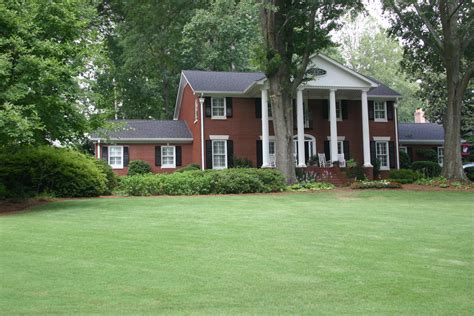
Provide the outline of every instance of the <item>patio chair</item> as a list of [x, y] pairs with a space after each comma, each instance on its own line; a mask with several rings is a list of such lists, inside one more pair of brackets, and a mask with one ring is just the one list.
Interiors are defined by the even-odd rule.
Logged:
[[326, 155], [324, 153], [320, 153], [318, 154], [319, 166], [324, 168], [328, 167], [332, 167], [332, 165], [331, 161], [327, 161], [326, 159]]
[[346, 161], [344, 155], [345, 154], [340, 154], [336, 155], [338, 156], [339, 167], [344, 168], [346, 167]]

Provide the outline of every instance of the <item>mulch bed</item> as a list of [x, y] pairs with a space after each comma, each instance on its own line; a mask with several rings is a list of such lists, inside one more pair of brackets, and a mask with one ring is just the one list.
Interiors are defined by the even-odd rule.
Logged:
[[45, 199], [28, 199], [26, 200], [17, 201], [5, 200], [0, 200], [0, 216], [9, 214], [19, 212], [32, 207], [35, 206], [42, 205], [51, 202], [51, 200]]

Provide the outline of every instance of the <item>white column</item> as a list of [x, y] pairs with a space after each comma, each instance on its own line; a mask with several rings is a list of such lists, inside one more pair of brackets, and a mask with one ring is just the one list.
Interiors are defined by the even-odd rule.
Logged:
[[269, 131], [268, 108], [268, 89], [262, 89], [261, 94], [261, 102], [262, 110], [261, 108], [262, 116], [262, 154], [262, 168], [266, 168], [270, 167], [269, 160]]
[[303, 93], [302, 89], [298, 89], [297, 92], [297, 100], [296, 98], [297, 104], [297, 141], [298, 147], [297, 145], [298, 153], [298, 167], [306, 167], [305, 160], [304, 137], [304, 120], [303, 97]]
[[370, 145], [369, 126], [368, 109], [367, 90], [362, 90], [361, 96], [362, 112], [362, 120], [363, 142], [363, 150], [364, 162], [363, 166], [366, 167], [372, 167], [370, 159]]
[[395, 132], [395, 145], [396, 159], [396, 163], [397, 169], [400, 169], [399, 152], [399, 147], [398, 128], [398, 100], [397, 98], [397, 102], [394, 103], [394, 114]]
[[331, 89], [330, 92], [330, 147], [330, 151], [331, 161], [333, 162], [338, 161], [337, 152], [338, 154], [337, 141], [337, 127], [336, 104], [336, 89]]

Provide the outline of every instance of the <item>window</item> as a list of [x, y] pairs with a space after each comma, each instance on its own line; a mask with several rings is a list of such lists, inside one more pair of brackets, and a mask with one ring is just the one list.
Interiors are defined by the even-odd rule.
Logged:
[[444, 162], [444, 147], [440, 146], [441, 147], [437, 147], [437, 156], [439, 165], [441, 165], [442, 166]]
[[269, 102], [268, 104], [268, 119], [270, 119], [268, 120], [273, 119], [272, 110], [271, 104]]
[[339, 101], [336, 101], [336, 117], [338, 121], [342, 120], [342, 104], [341, 100], [337, 100]]
[[123, 146], [109, 146], [109, 160], [108, 162], [110, 166], [114, 169], [122, 169], [123, 167]]
[[407, 147], [405, 146], [400, 146], [399, 149], [400, 152], [408, 153]]
[[389, 161], [388, 146], [388, 142], [384, 141], [379, 141], [381, 142], [376, 142], [376, 159], [378, 159], [380, 163], [380, 169], [383, 170], [388, 170], [389, 168]]
[[303, 105], [304, 111], [303, 118], [304, 116], [304, 128], [310, 128], [310, 114], [308, 104], [306, 101]]
[[276, 158], [275, 153], [276, 155], [275, 145], [275, 141], [269, 141], [269, 162], [270, 166], [275, 167], [276, 165]]
[[225, 98], [221, 97], [223, 98], [212, 98], [211, 100], [212, 104], [211, 102], [212, 119], [213, 118], [221, 119], [226, 117], [225, 104]]
[[374, 121], [379, 121], [383, 122], [387, 121], [387, 113], [386, 102], [382, 101], [374, 101]]
[[164, 168], [175, 168], [176, 166], [175, 153], [175, 146], [162, 146], [161, 149], [161, 153], [162, 163], [161, 167]]
[[213, 169], [223, 169], [227, 168], [227, 147], [226, 143], [228, 143], [224, 140], [213, 140], [212, 143], [212, 153]]
[[343, 141], [337, 141], [338, 154], [344, 154], [344, 150]]

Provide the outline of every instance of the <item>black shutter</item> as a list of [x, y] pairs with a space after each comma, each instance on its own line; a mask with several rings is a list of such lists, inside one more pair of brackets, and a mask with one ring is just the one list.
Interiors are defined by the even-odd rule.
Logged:
[[161, 166], [161, 146], [155, 146], [155, 166]]
[[387, 106], [387, 119], [389, 120], [393, 120], [394, 118], [394, 102], [392, 101], [388, 101], [386, 102]]
[[413, 162], [414, 157], [413, 154], [413, 148], [411, 147], [407, 147], [407, 152], [410, 159], [410, 162]]
[[328, 119], [329, 117], [329, 100], [325, 99], [327, 100], [323, 100], [323, 119]]
[[374, 120], [374, 101], [368, 101], [368, 112], [369, 120]]
[[106, 161], [108, 164], [108, 147], [106, 146], [104, 146], [100, 149], [102, 149], [101, 154], [101, 159]]
[[376, 160], [376, 146], [375, 141], [370, 141], [370, 150], [371, 160], [371, 164], [374, 165]]
[[256, 98], [255, 101], [255, 110], [256, 118], [257, 118], [261, 119], [262, 117], [262, 113], [261, 109], [262, 110], [261, 106], [262, 102], [260, 98]]
[[263, 164], [263, 153], [262, 144], [262, 140], [257, 140], [256, 143], [256, 154], [257, 168], [261, 168], [262, 164]]
[[343, 149], [345, 161], [346, 160], [352, 159], [350, 158], [349, 141], [343, 141]]
[[212, 141], [210, 140], [206, 140], [206, 153], [205, 151], [206, 157], [206, 169], [212, 169]]
[[175, 148], [175, 152], [176, 158], [175, 156], [176, 166], [181, 166], [182, 164], [182, 147], [180, 146], [176, 146]]
[[227, 140], [227, 166], [228, 168], [232, 168], [234, 165], [234, 155], [233, 144], [233, 140]]
[[123, 148], [123, 155], [124, 163], [124, 167], [127, 167], [129, 163], [129, 147], [125, 146]]
[[324, 142], [324, 151], [326, 158], [327, 161], [331, 160], [330, 159], [330, 142], [331, 141], [327, 140], [325, 141]]
[[204, 100], [205, 108], [205, 116], [207, 117], [211, 117], [211, 97], [205, 97], [205, 102]]
[[233, 112], [232, 97], [226, 97], [226, 117], [231, 117], [233, 116]]
[[346, 100], [341, 100], [341, 104], [342, 118], [344, 120], [348, 119], [348, 101]]
[[394, 141], [390, 141], [388, 142], [389, 152], [389, 158], [390, 168], [395, 169], [396, 167], [396, 160], [395, 145]]

